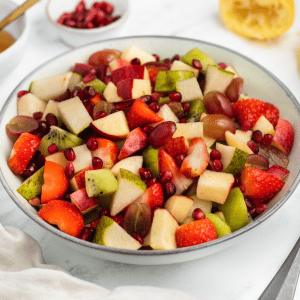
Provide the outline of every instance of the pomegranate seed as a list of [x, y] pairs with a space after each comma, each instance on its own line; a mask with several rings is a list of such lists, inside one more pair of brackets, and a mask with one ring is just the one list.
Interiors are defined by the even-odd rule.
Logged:
[[250, 140], [252, 141], [248, 141], [247, 144], [247, 146], [252, 150], [254, 154], [257, 154], [259, 151], [259, 149], [257, 145], [254, 141]]
[[168, 198], [175, 194], [176, 193], [176, 189], [175, 185], [171, 182], [166, 182], [168, 183], [163, 184], [163, 188], [166, 198]]
[[261, 204], [255, 207], [256, 214], [257, 213], [259, 215], [263, 213], [267, 208], [268, 207], [264, 204]]
[[92, 81], [93, 80], [97, 78], [98, 77], [94, 74], [88, 74], [84, 76], [82, 80], [85, 84]]
[[227, 66], [227, 64], [222, 62], [217, 65], [222, 69], [225, 69]]
[[203, 68], [199, 60], [193, 59], [192, 62], [192, 67], [199, 70], [203, 70], [201, 69]]
[[140, 96], [140, 100], [145, 103], [149, 102], [151, 100], [151, 96], [149, 95], [145, 95], [141, 97]]
[[273, 140], [273, 136], [270, 134], [266, 134], [263, 136], [263, 140], [266, 145], [271, 145]]
[[71, 27], [76, 27], [76, 22], [72, 20], [68, 19], [70, 20], [66, 20], [64, 24], [65, 25]]
[[180, 167], [183, 161], [186, 156], [186, 155], [182, 153], [183, 154], [180, 154], [176, 155], [175, 160], [176, 164]]
[[157, 54], [153, 54], [154, 58], [155, 56], [156, 61], [159, 61], [160, 59], [160, 58]]
[[45, 118], [47, 123], [50, 125], [48, 126], [57, 126], [58, 124], [58, 120], [56, 116], [52, 113], [48, 113]]
[[141, 62], [139, 58], [135, 58], [133, 59], [129, 62], [133, 65], [141, 65]]
[[22, 175], [26, 177], [29, 177], [34, 174], [37, 170], [38, 169], [36, 164], [32, 162], [28, 164], [26, 168], [26, 169]]
[[94, 234], [94, 229], [90, 227], [84, 227], [81, 232], [79, 236], [79, 239], [90, 242], [92, 241]]
[[88, 149], [91, 151], [95, 151], [98, 147], [98, 143], [96, 139], [96, 138], [93, 137], [89, 139], [86, 144]]
[[250, 122], [249, 121], [245, 121], [241, 126], [241, 130], [245, 132], [249, 130], [250, 130], [251, 126]]
[[33, 198], [29, 200], [29, 204], [32, 206], [38, 206], [42, 203], [41, 202], [40, 198], [36, 197]]
[[173, 62], [176, 60], [180, 60], [180, 56], [177, 54], [173, 56], [172, 61]]
[[84, 28], [91, 29], [95, 27], [93, 23], [92, 22], [88, 22], [84, 24]]
[[146, 181], [147, 188], [148, 187], [149, 187], [156, 183], [158, 183], [158, 182], [157, 178], [152, 178]]
[[109, 209], [107, 208], [102, 208], [100, 211], [99, 215], [100, 217], [104, 216], [108, 216], [110, 213]]
[[48, 152], [49, 154], [53, 154], [59, 151], [58, 146], [54, 143], [52, 143], [52, 144], [48, 146]]
[[68, 148], [64, 150], [64, 154], [65, 158], [69, 161], [73, 161], [77, 158], [76, 157], [74, 150], [72, 148]]
[[262, 133], [260, 130], [257, 130], [253, 131], [252, 135], [252, 139], [257, 143], [261, 143], [263, 142], [263, 138]]
[[171, 67], [172, 63], [171, 59], [168, 58], [163, 61], [163, 62], [169, 66], [170, 67]]
[[248, 211], [251, 211], [254, 207], [254, 206], [253, 202], [249, 199], [245, 199], [245, 203]]
[[68, 161], [65, 168], [65, 174], [68, 178], [72, 178], [74, 176], [75, 172], [74, 166], [72, 162]]
[[197, 220], [204, 219], [205, 217], [205, 213], [199, 208], [195, 208], [192, 214], [192, 218], [195, 220]]
[[143, 238], [139, 233], [135, 232], [132, 234], [132, 237], [137, 240], [140, 244], [143, 244], [144, 240]]
[[186, 123], [187, 122], [185, 118], [183, 118], [179, 120], [179, 123]]
[[255, 208], [251, 210], [250, 209], [249, 213], [253, 219], [257, 216], [257, 213]]
[[239, 177], [235, 177], [234, 186], [236, 187], [240, 185], [241, 183], [241, 178]]
[[123, 229], [124, 225], [124, 215], [121, 213], [120, 213], [115, 216], [110, 216], [110, 218], [114, 220], [114, 221], [118, 223], [118, 225], [120, 225]]
[[93, 157], [92, 159], [92, 163], [93, 167], [95, 170], [100, 169], [102, 169], [103, 165], [103, 162], [101, 158], [97, 157]]
[[22, 90], [18, 92], [17, 97], [19, 98], [29, 93], [29, 91]]
[[182, 96], [180, 92], [172, 92], [168, 95], [171, 101], [180, 102], [182, 100]]
[[42, 136], [43, 136], [49, 133], [50, 129], [50, 127], [46, 121], [40, 121], [39, 124], [39, 128], [38, 130]]
[[153, 130], [153, 127], [149, 125], [148, 125], [144, 127], [143, 130], [147, 135], [150, 135]]
[[182, 104], [182, 106], [185, 114], [186, 113], [189, 111], [190, 105], [189, 103], [186, 103]]
[[45, 164], [45, 156], [43, 154], [39, 153], [37, 160], [37, 164], [40, 168], [41, 167]]
[[86, 86], [83, 90], [87, 98], [93, 97], [97, 94], [96, 93], [94, 88], [90, 86]]
[[242, 191], [240, 192], [245, 193], [245, 187], [243, 185], [239, 185], [238, 188]]
[[33, 118], [37, 120], [40, 120], [42, 118], [43, 114], [43, 112], [39, 112], [41, 111], [37, 112], [34, 112], [33, 114]]
[[91, 221], [90, 228], [95, 229], [96, 229], [98, 224], [100, 220], [100, 218], [97, 219], [92, 222]]
[[107, 84], [112, 81], [111, 77], [107, 76], [104, 78], [104, 83]]
[[152, 92], [151, 99], [153, 102], [157, 102], [160, 97], [160, 95], [158, 93], [154, 92], [153, 94]]
[[160, 177], [160, 182], [162, 183], [166, 183], [171, 181], [173, 177], [173, 175], [172, 171], [168, 170], [164, 171], [162, 175]]
[[149, 105], [149, 108], [156, 113], [160, 110], [159, 105], [157, 103], [153, 102], [152, 101]]
[[106, 112], [102, 111], [98, 111], [95, 115], [96, 119], [98, 119], [106, 117], [108, 114]]
[[211, 161], [216, 160], [214, 159], [220, 160], [221, 158], [221, 152], [219, 150], [215, 149], [213, 149], [210, 153], [210, 157]]
[[214, 171], [219, 172], [221, 172], [223, 170], [223, 166], [220, 160], [218, 159], [214, 159], [212, 162], [212, 166]]
[[152, 172], [149, 170], [145, 168], [140, 168], [139, 171], [140, 176], [143, 181], [149, 180], [149, 179], [153, 178]]

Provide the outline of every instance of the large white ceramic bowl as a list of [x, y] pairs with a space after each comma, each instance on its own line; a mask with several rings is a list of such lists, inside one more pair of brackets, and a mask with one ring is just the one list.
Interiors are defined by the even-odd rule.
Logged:
[[[251, 233], [259, 232], [262, 223], [273, 215], [289, 198], [299, 183], [299, 174], [300, 166], [298, 162], [300, 154], [299, 140], [300, 124], [300, 106], [295, 98], [282, 82], [265, 69], [250, 59], [238, 53], [220, 46], [201, 41], [181, 38], [148, 36], [146, 37], [128, 37], [104, 41], [88, 45], [65, 53], [44, 64], [30, 74], [16, 87], [7, 100], [1, 112], [0, 119], [0, 172], [0, 177], [4, 187], [18, 207], [29, 217], [34, 220], [41, 229], [49, 231], [56, 237], [75, 249], [96, 257], [113, 261], [131, 264], [168, 264], [192, 260], [212, 254], [240, 242]], [[279, 108], [281, 117], [290, 121], [295, 129], [295, 143], [291, 153], [289, 167], [290, 173], [282, 190], [268, 205], [267, 211], [245, 227], [229, 235], [207, 243], [190, 247], [172, 250], [158, 251], [145, 250], [131, 251], [107, 247], [80, 240], [64, 233], [40, 219], [30, 205], [18, 198], [16, 190], [21, 183], [20, 179], [11, 172], [7, 165], [7, 161], [11, 150], [12, 144], [5, 133], [5, 126], [16, 113], [17, 93], [21, 90], [28, 89], [32, 80], [60, 73], [70, 69], [75, 62], [86, 62], [88, 58], [93, 52], [106, 48], [122, 50], [131, 45], [135, 45], [151, 53], [157, 53], [161, 58], [172, 57], [176, 54], [184, 54], [196, 46], [209, 55], [217, 62], [225, 62], [233, 65], [244, 80], [244, 91], [254, 97], [273, 103]]]
[[[57, 32], [62, 40], [67, 44], [73, 47], [81, 46], [85, 44], [116, 37], [119, 30], [127, 19], [129, 15], [129, 0], [112, 0], [106, 1], [113, 5], [115, 9], [113, 15], [115, 16], [120, 15], [120, 18], [116, 21], [106, 26], [101, 27], [92, 29], [81, 29], [64, 26], [57, 23], [58, 18], [60, 17], [62, 13], [75, 11], [74, 10], [79, 2], [79, 0], [48, 0], [46, 8], [46, 13], [49, 20], [52, 26]], [[88, 9], [96, 1], [92, 0], [86, 0], [85, 2]]]
[[[25, 52], [24, 50], [26, 45], [27, 40], [29, 31], [29, 25], [25, 12], [25, 14], [10, 24], [3, 29], [9, 33], [16, 39], [15, 43], [8, 48], [4, 51], [0, 53], [0, 78], [5, 76], [15, 69], [23, 57]], [[2, 20], [14, 10], [18, 5], [12, 1], [8, 0], [0, 0], [0, 20]]]

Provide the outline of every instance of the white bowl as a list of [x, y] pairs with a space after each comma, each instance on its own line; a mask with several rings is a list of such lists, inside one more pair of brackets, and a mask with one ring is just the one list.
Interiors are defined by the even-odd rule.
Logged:
[[[1, 142], [0, 169], [0, 178], [6, 190], [18, 207], [43, 229], [47, 230], [63, 242], [77, 250], [96, 257], [108, 260], [125, 263], [150, 265], [157, 264], [169, 264], [192, 260], [212, 254], [240, 242], [252, 232], [258, 234], [262, 223], [269, 218], [284, 204], [294, 191], [299, 182], [300, 163], [298, 163], [300, 154], [299, 142], [300, 122], [300, 106], [296, 99], [281, 81], [265, 69], [250, 59], [236, 52], [223, 47], [201, 41], [181, 38], [148, 36], [146, 37], [128, 37], [109, 40], [91, 44], [65, 53], [42, 65], [26, 77], [9, 96], [0, 114], [0, 138]], [[107, 48], [122, 50], [131, 45], [135, 45], [151, 53], [157, 53], [162, 58], [172, 57], [176, 54], [183, 55], [196, 46], [209, 55], [217, 62], [223, 62], [233, 65], [244, 80], [244, 91], [255, 98], [271, 102], [279, 108], [281, 117], [290, 121], [295, 129], [295, 141], [294, 146], [290, 154], [289, 175], [283, 188], [279, 193], [268, 205], [267, 211], [245, 227], [229, 235], [210, 242], [190, 247], [171, 250], [161, 250], [157, 251], [145, 250], [132, 251], [107, 247], [95, 244], [78, 239], [66, 234], [45, 222], [35, 215], [35, 211], [27, 202], [23, 202], [15, 191], [21, 183], [20, 179], [11, 172], [7, 165], [7, 161], [11, 150], [12, 144], [5, 133], [5, 126], [16, 113], [17, 91], [28, 89], [32, 80], [61, 73], [70, 69], [75, 62], [86, 62], [89, 56], [96, 51]]]
[[[67, 44], [73, 47], [78, 47], [90, 43], [110, 38], [116, 37], [119, 30], [124, 23], [127, 19], [129, 15], [129, 5], [128, 0], [112, 0], [106, 1], [113, 5], [115, 9], [113, 16], [120, 15], [120, 18], [116, 21], [106, 26], [101, 27], [92, 29], [82, 29], [74, 28], [62, 25], [57, 23], [58, 18], [65, 12], [70, 12], [74, 11], [75, 7], [79, 2], [79, 0], [49, 0], [46, 7], [46, 13], [50, 22], [58, 33], [61, 39]], [[96, 1], [92, 0], [86, 0], [86, 6], [89, 8]]]
[[[26, 45], [27, 40], [29, 31], [29, 25], [25, 12], [25, 14], [10, 24], [5, 27], [4, 30], [11, 34], [16, 40], [15, 43], [8, 48], [4, 51], [0, 53], [0, 77], [3, 77], [15, 69], [23, 57], [25, 52], [24, 49]], [[0, 0], [0, 20], [2, 20], [15, 9], [19, 5], [9, 0]]]

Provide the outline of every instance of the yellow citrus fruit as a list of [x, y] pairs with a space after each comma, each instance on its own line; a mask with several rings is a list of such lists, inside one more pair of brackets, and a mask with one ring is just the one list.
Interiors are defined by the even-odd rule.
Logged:
[[295, 15], [295, 7], [294, 0], [220, 0], [220, 13], [223, 20], [230, 29], [246, 37], [258, 39], [262, 40], [272, 38], [284, 33], [290, 28], [293, 23]]

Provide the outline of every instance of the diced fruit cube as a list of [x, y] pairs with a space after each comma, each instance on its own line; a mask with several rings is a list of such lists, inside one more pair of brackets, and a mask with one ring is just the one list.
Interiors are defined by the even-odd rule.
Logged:
[[35, 112], [44, 112], [45, 109], [47, 104], [42, 100], [38, 98], [38, 97], [31, 93], [28, 93], [17, 99], [17, 114], [19, 115], [32, 117]]
[[130, 171], [134, 174], [138, 176], [139, 174], [139, 169], [142, 168], [143, 162], [143, 156], [133, 156], [125, 158], [118, 162], [112, 167], [111, 172], [117, 177], [119, 173], [121, 168]]
[[99, 206], [99, 203], [97, 198], [95, 197], [89, 197], [86, 192], [86, 189], [84, 188], [79, 190], [78, 190], [70, 194], [71, 202], [76, 205], [82, 214], [86, 214], [87, 213], [98, 206]]

